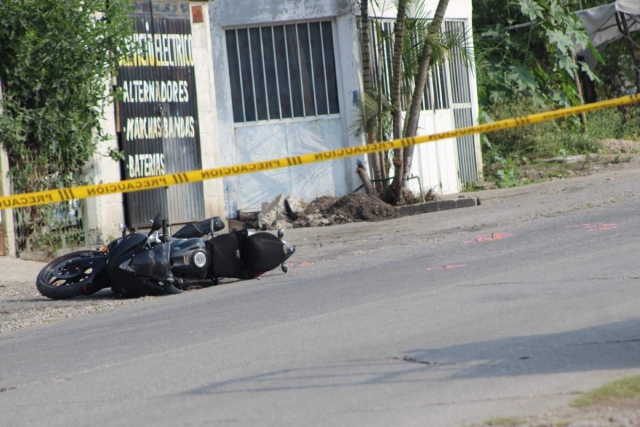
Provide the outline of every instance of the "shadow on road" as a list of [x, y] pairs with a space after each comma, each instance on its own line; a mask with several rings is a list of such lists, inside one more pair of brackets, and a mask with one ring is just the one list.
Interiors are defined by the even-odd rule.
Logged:
[[607, 324], [555, 334], [524, 336], [469, 343], [448, 347], [432, 349], [417, 349], [408, 351], [405, 358], [413, 363], [436, 364], [440, 363], [462, 367], [451, 378], [470, 378], [503, 376], [550, 374], [568, 372], [640, 368], [640, 317], [626, 321]]
[[206, 395], [217, 394], [353, 387], [378, 384], [431, 383], [447, 380], [508, 376], [543, 375], [566, 373], [640, 368], [640, 318], [602, 325], [555, 334], [524, 336], [469, 343], [448, 347], [428, 349], [416, 349], [382, 358], [361, 358], [330, 365], [278, 370], [216, 382], [189, 390], [186, 394]]

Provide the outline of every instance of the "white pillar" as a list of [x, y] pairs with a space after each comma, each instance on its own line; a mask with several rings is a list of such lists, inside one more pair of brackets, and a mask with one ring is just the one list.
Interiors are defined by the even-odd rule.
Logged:
[[[5, 255], [16, 256], [15, 239], [13, 213], [13, 209], [7, 209], [0, 212], [0, 221], [2, 228], [4, 240]], [[7, 196], [11, 194], [10, 180], [7, 175], [9, 171], [9, 165], [8, 156], [3, 146], [0, 152], [0, 196]], [[0, 101], [2, 98], [2, 84], [0, 80]], [[0, 114], [2, 114], [2, 110], [0, 105]]]
[[[192, 38], [194, 55], [194, 63], [197, 96], [202, 168], [207, 169], [218, 167], [222, 165], [219, 142], [215, 91], [208, 2], [191, 1]], [[217, 178], [203, 181], [205, 215], [208, 217], [217, 215], [225, 218], [223, 179]]]
[[[123, 194], [117, 193], [116, 194], [106, 195], [84, 199], [86, 217], [85, 215], [86, 244], [90, 246], [106, 244], [120, 234], [120, 223], [124, 223], [124, 215]], [[108, 156], [110, 149], [118, 150], [118, 142], [116, 134], [115, 109], [111, 100], [106, 107], [101, 122], [102, 130], [109, 135], [109, 139], [99, 142], [93, 158], [85, 168], [84, 174], [88, 182], [95, 184], [121, 181], [120, 163]]]

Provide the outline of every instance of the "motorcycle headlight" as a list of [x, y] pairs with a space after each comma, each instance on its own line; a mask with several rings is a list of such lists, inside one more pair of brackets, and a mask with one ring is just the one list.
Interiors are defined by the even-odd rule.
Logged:
[[208, 257], [206, 253], [202, 251], [197, 251], [193, 254], [192, 259], [192, 261], [194, 265], [198, 268], [203, 268], [207, 265], [208, 259]]

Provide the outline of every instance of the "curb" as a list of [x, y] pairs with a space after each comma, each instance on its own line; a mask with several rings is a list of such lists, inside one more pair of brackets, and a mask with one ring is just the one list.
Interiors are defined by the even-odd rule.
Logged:
[[454, 209], [477, 206], [481, 204], [480, 199], [475, 197], [471, 197], [469, 198], [462, 198], [450, 200], [435, 201], [422, 203], [406, 206], [395, 207], [396, 211], [402, 216], [410, 216], [420, 214], [435, 212]]

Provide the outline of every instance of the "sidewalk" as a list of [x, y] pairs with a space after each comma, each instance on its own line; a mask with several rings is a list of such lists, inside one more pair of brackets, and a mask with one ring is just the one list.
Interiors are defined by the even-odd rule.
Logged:
[[[28, 282], [34, 285], [38, 272], [47, 264], [41, 262], [27, 261], [12, 257], [6, 256], [0, 256], [0, 286], [5, 283], [10, 282]], [[3, 292], [0, 288], [0, 294]]]

